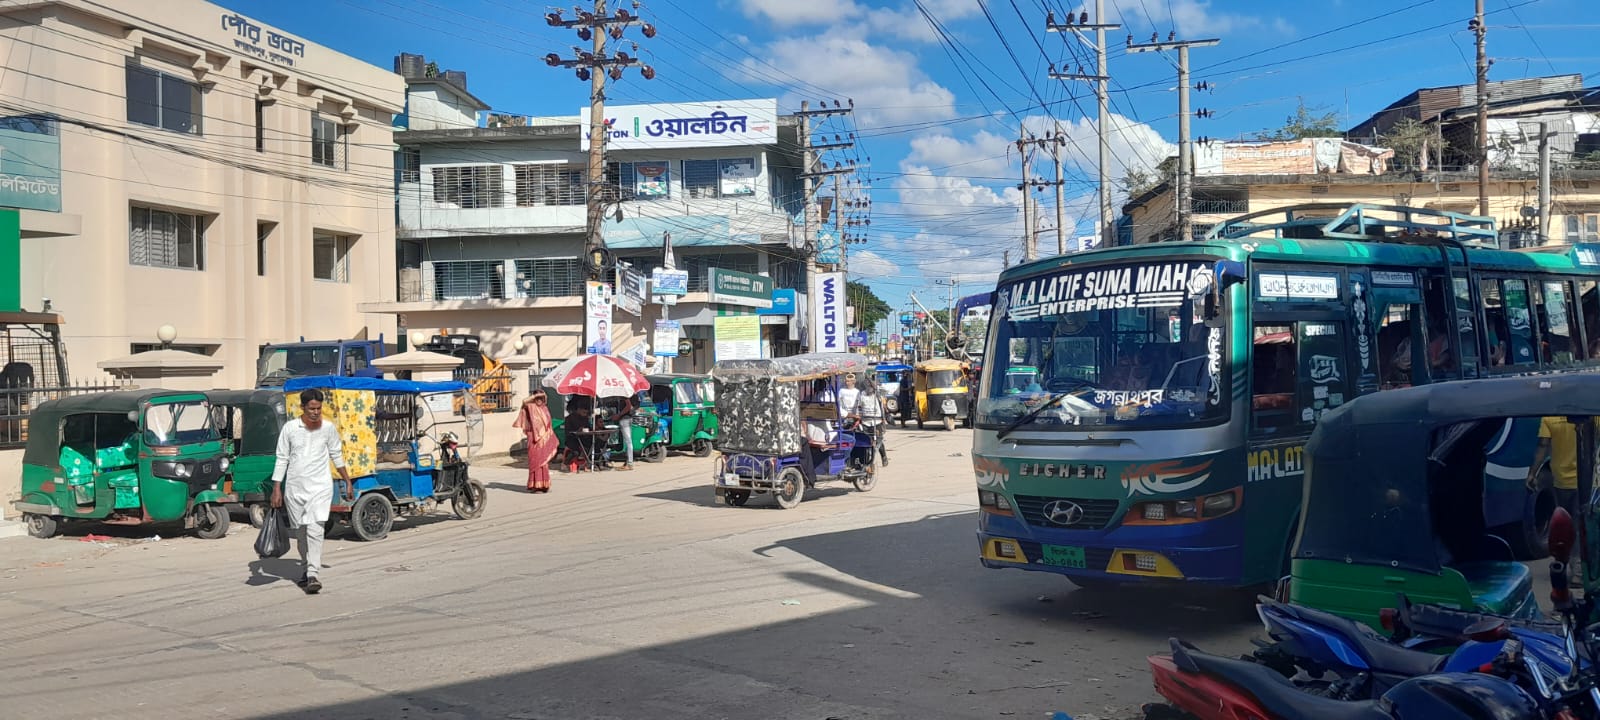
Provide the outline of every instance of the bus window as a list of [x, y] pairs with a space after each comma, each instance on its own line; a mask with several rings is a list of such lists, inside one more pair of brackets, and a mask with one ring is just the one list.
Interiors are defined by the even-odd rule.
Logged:
[[1509, 363], [1515, 365], [1536, 365], [1538, 361], [1535, 351], [1535, 339], [1531, 322], [1530, 299], [1527, 280], [1519, 279], [1507, 279], [1501, 282], [1504, 296], [1505, 316], [1510, 330], [1508, 351]]
[[1484, 321], [1488, 350], [1488, 364], [1492, 366], [1501, 366], [1507, 363], [1507, 345], [1510, 334], [1499, 279], [1482, 279], [1480, 283], [1480, 298], [1483, 305]]
[[1406, 304], [1390, 304], [1381, 317], [1377, 337], [1377, 355], [1380, 389], [1389, 389], [1412, 386], [1413, 353], [1412, 349], [1414, 305]]
[[1581, 312], [1585, 357], [1592, 360], [1600, 358], [1600, 288], [1595, 281], [1582, 281], [1579, 286], [1579, 295], [1577, 302]]
[[1458, 367], [1453, 360], [1449, 304], [1452, 300], [1441, 277], [1431, 276], [1425, 279], [1423, 313], [1425, 321], [1422, 328], [1425, 332], [1424, 339], [1426, 343], [1429, 379], [1435, 381], [1460, 378]]
[[1326, 412], [1345, 403], [1348, 373], [1345, 366], [1346, 356], [1345, 339], [1340, 322], [1299, 322], [1299, 385], [1297, 389], [1297, 418], [1303, 425], [1315, 422]]
[[1294, 411], [1297, 364], [1294, 325], [1257, 324], [1254, 329], [1252, 359], [1252, 404], [1256, 430], [1271, 432], [1291, 427], [1298, 423]]
[[1573, 341], [1571, 296], [1568, 283], [1564, 281], [1547, 281], [1534, 285], [1535, 295], [1534, 307], [1542, 340], [1541, 359], [1544, 363], [1571, 364], [1578, 355]]
[[1457, 341], [1455, 347], [1461, 356], [1461, 365], [1469, 375], [1476, 376], [1479, 351], [1476, 336], [1476, 306], [1471, 296], [1469, 279], [1463, 274], [1456, 274], [1452, 279], [1456, 307]]

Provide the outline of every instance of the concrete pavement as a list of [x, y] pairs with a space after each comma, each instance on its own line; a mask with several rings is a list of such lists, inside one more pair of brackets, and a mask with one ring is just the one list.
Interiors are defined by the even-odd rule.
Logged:
[[970, 433], [895, 429], [890, 434], [893, 461], [870, 494], [828, 484], [789, 512], [760, 497], [743, 509], [717, 505], [708, 482], [712, 460], [677, 456], [631, 473], [556, 475], [550, 495], [525, 494], [521, 469], [477, 466], [472, 473], [491, 487], [486, 514], [473, 522], [438, 516], [398, 523], [388, 539], [368, 545], [338, 534], [328, 547], [324, 594], [306, 597], [286, 577], [298, 576], [297, 562], [256, 560], [247, 524], [218, 542], [184, 537], [147, 542], [128, 530], [111, 542], [0, 540], [0, 621], [7, 630], [0, 660], [0, 716], [26, 718], [696, 718], [1036, 718], [1061, 709], [1080, 717], [1127, 717], [1153, 698], [1143, 659], [1176, 634], [1218, 651], [1243, 652], [1256, 625], [1249, 599], [1238, 593], [1085, 593], [1053, 575], [981, 569], [975, 557], [975, 490], [970, 469]]

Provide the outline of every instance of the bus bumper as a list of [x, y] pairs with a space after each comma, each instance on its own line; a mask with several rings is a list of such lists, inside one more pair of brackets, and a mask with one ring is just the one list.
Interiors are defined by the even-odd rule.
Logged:
[[1080, 531], [1041, 528], [1025, 524], [1016, 518], [982, 511], [977, 535], [981, 564], [990, 569], [1019, 569], [1122, 582], [1157, 581], [1179, 581], [1226, 585], [1242, 584], [1244, 515], [1239, 513], [1207, 521], [1186, 524], [1112, 527], [1104, 530]]

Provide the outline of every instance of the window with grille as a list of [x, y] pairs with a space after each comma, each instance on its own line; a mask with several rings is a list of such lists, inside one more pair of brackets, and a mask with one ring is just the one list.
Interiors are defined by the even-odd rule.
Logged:
[[1565, 216], [1566, 238], [1567, 242], [1594, 242], [1600, 239], [1600, 214], [1570, 214]]
[[313, 110], [311, 124], [312, 134], [311, 143], [312, 161], [317, 164], [336, 169], [345, 169], [345, 137], [340, 126], [331, 119]]
[[434, 200], [439, 203], [456, 205], [461, 208], [503, 207], [503, 167], [499, 165], [477, 165], [471, 166], [432, 167]]
[[420, 150], [416, 148], [402, 148], [401, 155], [399, 183], [415, 183], [420, 182], [420, 173], [421, 167]]
[[583, 172], [571, 164], [520, 164], [514, 166], [516, 186], [516, 202], [518, 207], [549, 206], [576, 206], [585, 204]]
[[504, 265], [500, 260], [471, 260], [467, 261], [436, 261], [432, 263], [434, 275], [434, 300], [472, 300], [504, 297], [502, 276]]
[[204, 217], [200, 215], [180, 213], [135, 206], [130, 209], [129, 264], [154, 267], [197, 270], [204, 270]]
[[745, 197], [754, 195], [756, 175], [754, 157], [708, 160], [683, 160], [683, 181], [686, 194], [691, 198], [699, 199], [704, 198]]
[[315, 279], [327, 281], [345, 283], [349, 282], [349, 255], [355, 239], [350, 236], [336, 235], [316, 231], [313, 238], [313, 274]]
[[539, 259], [519, 259], [515, 261], [517, 276], [515, 297], [564, 297], [582, 294], [585, 277], [580, 258], [543, 258]]
[[202, 135], [202, 94], [198, 85], [180, 77], [145, 68], [136, 64], [127, 64], [126, 69], [126, 108], [128, 121], [181, 133]]

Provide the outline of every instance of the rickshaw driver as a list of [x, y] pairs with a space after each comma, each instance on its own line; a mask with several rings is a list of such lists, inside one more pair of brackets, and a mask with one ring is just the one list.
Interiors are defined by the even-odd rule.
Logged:
[[332, 422], [324, 422], [321, 414], [324, 397], [322, 391], [312, 388], [301, 392], [301, 417], [282, 426], [277, 445], [271, 501], [272, 507], [287, 507], [289, 523], [295, 535], [304, 567], [304, 574], [297, 584], [308, 594], [317, 594], [322, 588], [319, 578], [325, 525], [331, 509], [333, 483], [329, 463], [336, 467], [350, 494], [349, 499], [354, 501], [354, 490], [343, 458], [341, 437]]

